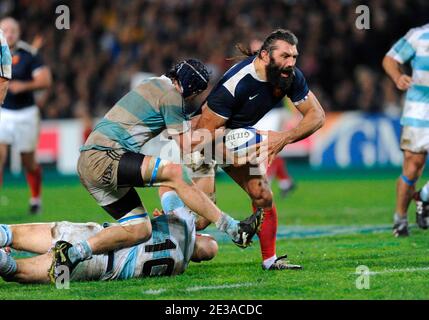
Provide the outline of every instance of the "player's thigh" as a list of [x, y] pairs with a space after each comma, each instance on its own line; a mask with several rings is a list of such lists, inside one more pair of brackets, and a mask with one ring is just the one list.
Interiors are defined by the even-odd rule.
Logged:
[[158, 187], [162, 186], [177, 189], [181, 184], [186, 183], [190, 185], [193, 184], [192, 180], [187, 171], [185, 170], [183, 165], [171, 162], [171, 161], [162, 159], [158, 157], [146, 156], [144, 160], [141, 168], [141, 172], [142, 178], [146, 187]]
[[81, 182], [98, 204], [102, 207], [115, 219], [120, 219], [125, 215], [137, 208], [141, 211], [145, 209], [134, 187], [144, 186], [141, 182], [140, 169], [144, 156], [138, 154], [132, 157], [126, 156], [124, 152], [117, 150], [108, 150], [104, 151], [98, 150], [90, 150], [81, 152], [78, 161], [77, 169]]

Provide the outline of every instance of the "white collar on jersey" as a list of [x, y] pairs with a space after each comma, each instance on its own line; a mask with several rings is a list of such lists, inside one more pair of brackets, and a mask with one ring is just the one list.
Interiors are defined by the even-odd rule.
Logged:
[[263, 82], [267, 82], [267, 80], [264, 80], [259, 77], [256, 71], [255, 65], [255, 61], [257, 57], [255, 57], [250, 65], [249, 70], [250, 74], [257, 80]]

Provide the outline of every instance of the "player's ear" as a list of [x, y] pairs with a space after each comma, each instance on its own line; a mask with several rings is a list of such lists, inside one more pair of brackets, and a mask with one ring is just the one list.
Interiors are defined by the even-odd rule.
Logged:
[[268, 64], [270, 62], [270, 58], [269, 53], [267, 50], [263, 49], [260, 52], [260, 56], [261, 60], [262, 60], [266, 63]]

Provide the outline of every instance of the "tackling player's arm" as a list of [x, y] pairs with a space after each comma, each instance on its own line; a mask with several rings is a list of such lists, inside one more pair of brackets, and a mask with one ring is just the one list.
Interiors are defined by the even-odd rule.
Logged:
[[303, 116], [302, 119], [296, 127], [290, 130], [281, 132], [271, 131], [260, 131], [261, 134], [268, 135], [268, 139], [266, 139], [261, 143], [261, 147], [265, 146], [267, 149], [267, 153], [269, 164], [270, 164], [276, 155], [287, 145], [301, 140], [309, 136], [323, 126], [325, 119], [325, 114], [323, 109], [315, 95], [310, 91], [307, 99], [299, 104], [297, 108]]
[[212, 111], [208, 107], [206, 102], [202, 108], [202, 114], [192, 120], [192, 132], [185, 132], [175, 137], [176, 141], [184, 152], [189, 152], [198, 150], [202, 150], [205, 145], [212, 142], [216, 138], [223, 133], [223, 130], [218, 130], [224, 128], [227, 119], [221, 117]]

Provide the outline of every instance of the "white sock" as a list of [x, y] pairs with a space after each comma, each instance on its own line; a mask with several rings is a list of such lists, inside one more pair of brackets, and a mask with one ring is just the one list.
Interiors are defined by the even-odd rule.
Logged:
[[423, 202], [429, 202], [429, 182], [427, 182], [423, 187], [420, 192], [420, 197]]
[[394, 216], [394, 223], [407, 223], [408, 221], [407, 215], [406, 215], [403, 217], [401, 216], [397, 213], [395, 213]]
[[275, 255], [270, 258], [264, 260], [263, 262], [263, 266], [265, 269], [269, 269], [273, 263], [274, 263], [277, 258], [277, 256]]
[[39, 205], [39, 206], [41, 205], [41, 201], [40, 197], [35, 198], [31, 197], [30, 200], [30, 205]]

